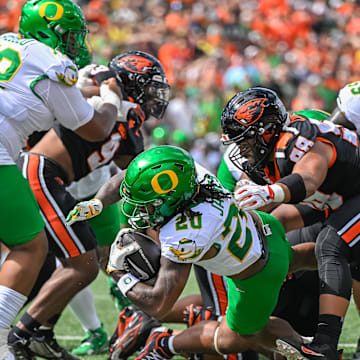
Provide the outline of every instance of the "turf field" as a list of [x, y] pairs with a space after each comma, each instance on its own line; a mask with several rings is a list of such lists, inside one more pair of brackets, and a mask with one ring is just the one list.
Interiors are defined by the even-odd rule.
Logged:
[[[108, 286], [103, 274], [99, 274], [98, 278], [91, 286], [94, 293], [98, 315], [100, 319], [104, 324], [109, 336], [111, 335], [117, 323], [118, 313], [108, 293]], [[83, 334], [83, 330], [69, 309], [66, 309], [56, 328], [56, 333], [60, 344], [70, 350], [78, 345]], [[344, 350], [344, 359], [349, 360], [352, 358], [352, 354], [355, 348], [355, 344], [360, 334], [360, 319], [356, 312], [354, 305], [352, 303], [345, 320], [343, 331], [340, 341], [340, 345]], [[183, 293], [190, 293], [198, 291], [197, 285], [193, 278], [192, 278]], [[107, 359], [107, 354], [102, 355], [98, 355], [83, 357], [84, 359], [93, 360], [103, 360]], [[178, 324], [175, 328], [181, 328]]]

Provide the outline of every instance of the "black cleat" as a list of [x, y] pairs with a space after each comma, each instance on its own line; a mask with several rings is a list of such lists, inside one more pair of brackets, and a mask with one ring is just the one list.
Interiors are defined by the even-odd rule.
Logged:
[[22, 336], [16, 332], [14, 327], [9, 332], [7, 339], [7, 350], [8, 350], [7, 354], [1, 354], [2, 356], [1, 360], [35, 360], [34, 356], [29, 348], [29, 339]]
[[288, 360], [342, 360], [342, 350], [339, 351], [334, 347], [328, 344], [319, 344], [309, 343], [311, 344], [298, 343], [292, 340], [286, 338], [276, 339], [276, 346], [277, 352], [284, 356]]
[[9, 359], [13, 358], [15, 360], [35, 360], [35, 358], [30, 350], [28, 346], [28, 341], [23, 341], [23, 338], [18, 341], [7, 345], [13, 357], [9, 356], [5, 359]]
[[71, 354], [57, 343], [54, 332], [52, 330], [48, 330], [38, 329], [32, 336], [30, 339], [29, 349], [31, 350], [34, 355], [47, 359], [75, 360], [79, 360], [80, 359]]
[[165, 344], [164, 341], [172, 335], [172, 330], [162, 331], [164, 332], [155, 331], [151, 334], [146, 342], [146, 344], [141, 352], [136, 356], [134, 360], [162, 360], [171, 359], [174, 355]]
[[148, 315], [134, 305], [130, 305], [124, 309], [120, 314], [118, 324], [109, 342], [109, 356], [110, 360], [125, 359], [133, 354], [144, 345], [152, 329], [160, 326], [160, 323], [154, 318]]

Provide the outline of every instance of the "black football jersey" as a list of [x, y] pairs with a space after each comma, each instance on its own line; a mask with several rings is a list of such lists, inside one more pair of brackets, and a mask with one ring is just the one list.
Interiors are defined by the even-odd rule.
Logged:
[[74, 181], [78, 180], [97, 168], [105, 165], [109, 163], [114, 159], [121, 155], [136, 155], [144, 150], [144, 139], [141, 130], [133, 128], [126, 122], [117, 122], [114, 127], [109, 137], [102, 141], [96, 142], [90, 142], [86, 140], [59, 124], [54, 125], [55, 131], [62, 141], [71, 157], [75, 176]]
[[338, 209], [346, 199], [350, 198], [359, 193], [360, 189], [360, 164], [359, 141], [357, 134], [355, 132], [341, 126], [326, 121], [322, 122], [315, 120], [311, 120], [301, 115], [292, 115], [290, 124], [280, 136], [276, 144], [274, 154], [274, 168], [265, 167], [265, 173], [272, 182], [279, 180], [284, 177], [291, 174], [294, 166], [314, 145], [316, 140], [331, 144], [334, 150], [334, 156], [329, 166], [328, 173], [324, 181], [316, 192], [310, 197], [304, 200], [304, 203], [311, 206], [316, 209], [321, 210], [327, 209], [332, 210]]

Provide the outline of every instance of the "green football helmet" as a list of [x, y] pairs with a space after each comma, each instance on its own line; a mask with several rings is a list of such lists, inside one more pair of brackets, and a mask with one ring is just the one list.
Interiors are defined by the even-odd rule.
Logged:
[[129, 222], [133, 228], [141, 229], [158, 226], [162, 225], [168, 218], [174, 215], [187, 202], [194, 198], [198, 191], [199, 185], [197, 178], [194, 161], [187, 151], [177, 147], [164, 145], [152, 148], [140, 154], [132, 161], [128, 167], [125, 178], [120, 187], [120, 194], [122, 198], [121, 205], [122, 212], [129, 218]]
[[83, 13], [79, 6], [74, 3], [70, 0], [29, 0], [23, 6], [20, 21], [19, 30], [22, 35], [27, 38], [33, 38], [68, 56], [80, 67], [86, 66], [90, 58], [90, 49], [86, 38], [88, 31], [86, 21]]

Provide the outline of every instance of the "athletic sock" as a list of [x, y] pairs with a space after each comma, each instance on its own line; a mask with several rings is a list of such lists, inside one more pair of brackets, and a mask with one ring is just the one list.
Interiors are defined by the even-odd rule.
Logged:
[[331, 345], [336, 348], [337, 348], [338, 343], [342, 328], [344, 319], [338, 316], [330, 314], [320, 314], [316, 333], [314, 337], [313, 344], [327, 344]]
[[92, 291], [89, 286], [88, 286], [75, 295], [69, 304], [71, 310], [76, 317], [79, 321], [85, 332], [89, 330], [95, 330], [101, 327], [101, 323], [98, 317], [97, 317], [94, 298]]
[[20, 310], [26, 302], [27, 298], [26, 296], [10, 288], [0, 285], [0, 328], [9, 328], [15, 319]]

